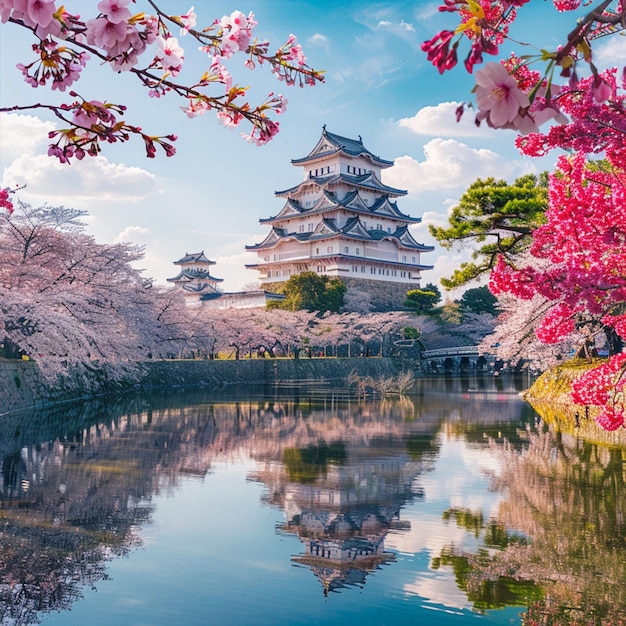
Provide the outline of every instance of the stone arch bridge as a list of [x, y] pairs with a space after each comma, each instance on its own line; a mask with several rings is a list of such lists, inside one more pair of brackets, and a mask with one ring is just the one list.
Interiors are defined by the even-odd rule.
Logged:
[[492, 372], [500, 369], [499, 363], [494, 358], [489, 355], [481, 354], [476, 346], [459, 346], [432, 350], [426, 350], [421, 352], [421, 359], [423, 372], [431, 374], [436, 373], [476, 371]]

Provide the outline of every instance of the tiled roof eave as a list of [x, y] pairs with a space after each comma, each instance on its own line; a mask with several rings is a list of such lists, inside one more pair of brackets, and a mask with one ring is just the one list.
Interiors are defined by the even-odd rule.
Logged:
[[363, 263], [384, 265], [414, 271], [432, 270], [434, 266], [430, 265], [412, 264], [412, 263], [390, 260], [368, 257], [361, 255], [352, 255], [344, 253], [331, 253], [327, 254], [322, 254], [294, 259], [286, 259], [244, 265], [249, 269], [262, 269], [275, 266], [287, 266], [295, 263], [310, 262], [308, 263], [331, 259], [343, 259], [353, 261], [359, 261]]

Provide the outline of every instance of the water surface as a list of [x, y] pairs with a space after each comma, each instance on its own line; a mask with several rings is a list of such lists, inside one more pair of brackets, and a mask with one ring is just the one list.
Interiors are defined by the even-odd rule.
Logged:
[[399, 398], [354, 400], [343, 390], [293, 385], [222, 392], [158, 395], [97, 402], [4, 418], [0, 424], [0, 612], [3, 624], [93, 625], [298, 624], [620, 624], [625, 620], [624, 495], [623, 451], [558, 433], [544, 424], [518, 394], [525, 380], [440, 378], [421, 382], [413, 394]]

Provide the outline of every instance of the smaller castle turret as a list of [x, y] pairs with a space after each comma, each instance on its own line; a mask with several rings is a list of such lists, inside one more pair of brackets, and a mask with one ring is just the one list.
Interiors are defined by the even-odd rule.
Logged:
[[216, 294], [221, 292], [218, 286], [224, 280], [212, 276], [209, 269], [215, 262], [207, 258], [203, 251], [196, 253], [186, 253], [184, 257], [174, 262], [174, 264], [180, 266], [180, 272], [174, 277], [166, 280], [173, 283], [184, 291], [187, 298], [188, 304], [200, 305], [200, 297], [206, 294]]

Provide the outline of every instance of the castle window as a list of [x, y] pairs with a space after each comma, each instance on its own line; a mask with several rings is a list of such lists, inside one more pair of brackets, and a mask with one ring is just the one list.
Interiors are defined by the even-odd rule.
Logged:
[[331, 246], [327, 247], [327, 253], [333, 253], [333, 248], [334, 247]]
[[357, 247], [355, 250], [355, 254], [358, 255], [360, 255], [360, 248]]
[[308, 225], [308, 231], [311, 232], [314, 230], [313, 225], [314, 224], [310, 223]]
[[412, 258], [412, 262], [414, 263], [416, 262], [416, 258], [414, 255]]
[[382, 230], [382, 226], [381, 224], [377, 224], [376, 229], [378, 230]]
[[403, 255], [402, 260], [404, 262], [406, 262], [407, 258], [406, 255]]
[[304, 225], [302, 224], [303, 225], [299, 225], [299, 229], [298, 229], [300, 233], [304, 232]]
[[348, 254], [349, 252], [349, 247], [347, 246], [345, 247], [344, 248], [344, 253]]
[[388, 227], [387, 230], [388, 233], [391, 233], [391, 227]]
[[315, 250], [315, 254], [319, 255], [319, 248], [316, 248]]
[[362, 266], [361, 269], [361, 273], [365, 273], [365, 266]]

